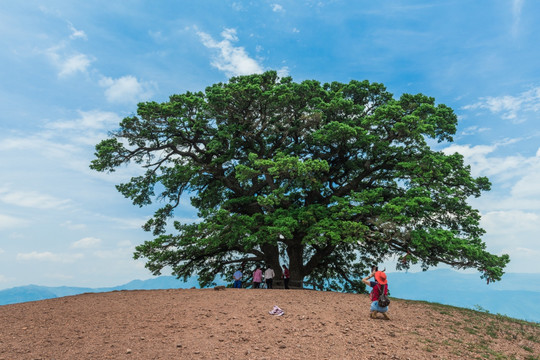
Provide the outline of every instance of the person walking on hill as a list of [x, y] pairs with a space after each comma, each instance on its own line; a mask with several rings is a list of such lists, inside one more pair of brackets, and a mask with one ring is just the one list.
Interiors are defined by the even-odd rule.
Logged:
[[285, 289], [289, 289], [290, 272], [286, 265], [282, 265], [283, 269], [283, 273], [282, 277], [284, 281], [284, 287]]
[[262, 281], [262, 271], [258, 265], [253, 273], [253, 288], [256, 289], [260, 288], [260, 285]]
[[242, 288], [242, 277], [243, 275], [240, 269], [238, 269], [233, 275], [234, 281], [233, 288]]
[[267, 285], [267, 289], [271, 289], [273, 288], [272, 283], [273, 285], [273, 279], [275, 276], [274, 270], [270, 267], [272, 266], [268, 266], [264, 274], [266, 285]]
[[[374, 319], [377, 318], [377, 314], [380, 312], [385, 320], [390, 320], [390, 319], [387, 313], [388, 309], [388, 306], [384, 307], [379, 306], [378, 302], [380, 294], [384, 293], [386, 296], [388, 293], [388, 284], [386, 274], [382, 271], [378, 271], [376, 267], [373, 267], [370, 275], [362, 279], [362, 282], [369, 286], [373, 288], [370, 294], [370, 298], [372, 302], [370, 310], [370, 317]], [[375, 281], [370, 281], [368, 280], [374, 276]]]

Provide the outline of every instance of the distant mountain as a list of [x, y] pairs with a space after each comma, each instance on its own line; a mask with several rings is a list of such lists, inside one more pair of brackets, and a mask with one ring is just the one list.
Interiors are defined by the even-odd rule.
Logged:
[[[173, 276], [158, 276], [160, 277], [153, 278], [146, 280], [134, 280], [126, 284], [115, 287], [113, 290], [153, 290], [162, 289], [185, 288], [200, 287], [197, 281], [196, 277], [189, 278], [186, 282], [180, 280]], [[104, 288], [103, 287], [102, 291], [111, 291], [111, 290]]]
[[[391, 297], [413, 300], [421, 300], [479, 310], [534, 322], [540, 322], [540, 274], [505, 274], [502, 281], [487, 285], [485, 280], [480, 279], [478, 274], [465, 274], [450, 270], [433, 270], [424, 272], [387, 272]], [[0, 291], [0, 305], [40, 300], [92, 292], [108, 292], [118, 290], [145, 290], [199, 287], [197, 280], [194, 276], [185, 282], [171, 276], [162, 276], [146, 280], [135, 280], [121, 286], [101, 288], [63, 287], [49, 287], [33, 285], [12, 288]], [[219, 285], [223, 285], [224, 281], [216, 281]]]
[[478, 274], [465, 274], [450, 270], [440, 270], [411, 273], [395, 273], [387, 272], [391, 296], [404, 299], [421, 300], [485, 311], [495, 314], [500, 314], [515, 318], [531, 321], [540, 322], [540, 274], [505, 274], [500, 282], [492, 283], [488, 285], [485, 280], [480, 279]]
[[195, 277], [189, 279], [185, 282], [172, 276], [161, 276], [145, 280], [134, 280], [126, 284], [114, 287], [95, 288], [73, 287], [62, 286], [60, 287], [51, 287], [32, 285], [10, 288], [11, 289], [0, 290], [0, 305], [4, 305], [16, 303], [41, 300], [59, 297], [75, 295], [84, 293], [107, 292], [121, 290], [149, 290], [199, 287], [197, 280]]
[[40, 300], [58, 297], [58, 295], [50, 288], [40, 286], [32, 285], [28, 285], [30, 286], [17, 287], [4, 290], [0, 291], [0, 305], [24, 302], [38, 300]]
[[[512, 273], [504, 274], [501, 281], [487, 284], [485, 279], [481, 279], [478, 273], [473, 274], [463, 273], [448, 269], [439, 269], [422, 272], [386, 272], [392, 282], [394, 290], [398, 289], [407, 289], [412, 282], [415, 287], [428, 288], [447, 291], [449, 287], [466, 291], [481, 290], [510, 290], [508, 291], [522, 290], [540, 292], [540, 274]], [[402, 287], [405, 283], [407, 285]]]

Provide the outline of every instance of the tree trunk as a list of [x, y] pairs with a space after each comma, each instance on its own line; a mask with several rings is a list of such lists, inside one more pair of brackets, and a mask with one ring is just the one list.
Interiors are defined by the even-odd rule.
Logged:
[[304, 248], [300, 241], [293, 240], [293, 243], [289, 243], [287, 247], [287, 251], [289, 258], [289, 265], [290, 277], [289, 286], [292, 288], [303, 288], [304, 269], [303, 262], [303, 252]]
[[279, 250], [277, 246], [269, 244], [264, 244], [260, 246], [265, 258], [264, 261], [265, 262], [263, 266], [266, 269], [269, 265], [273, 269], [275, 274], [274, 281], [281, 279], [281, 273], [282, 275], [281, 266], [279, 260]]

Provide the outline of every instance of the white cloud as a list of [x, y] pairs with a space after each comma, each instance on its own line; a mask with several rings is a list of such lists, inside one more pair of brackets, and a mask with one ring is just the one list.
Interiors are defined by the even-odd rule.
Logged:
[[289, 75], [289, 70], [287, 66], [285, 66], [283, 67], [277, 71], [278, 76], [280, 77], [284, 77]]
[[237, 11], [241, 11], [243, 10], [243, 6], [241, 2], [233, 2], [232, 5], [231, 4], [233, 10]]
[[127, 246], [125, 244], [115, 249], [109, 250], [104, 250], [96, 251], [92, 254], [98, 258], [101, 259], [127, 259], [131, 258], [134, 251], [134, 246], [129, 243]]
[[513, 0], [512, 7], [512, 15], [513, 19], [512, 30], [512, 35], [517, 36], [519, 32], [519, 28], [521, 20], [521, 14], [523, 6], [524, 0]]
[[17, 150], [26, 151], [39, 150], [39, 154], [47, 156], [54, 157], [76, 151], [76, 147], [71, 144], [63, 144], [51, 141], [45, 138], [44, 134], [36, 134], [25, 137], [17, 138], [18, 137], [3, 139], [0, 143], [0, 150]]
[[[11, 131], [11, 137], [3, 138], [0, 134], [0, 150], [4, 156], [4, 162], [17, 166], [17, 161], [24, 161], [27, 165], [25, 169], [33, 168], [33, 171], [47, 171], [47, 175], [54, 176], [50, 171], [50, 166], [54, 166], [58, 181], [63, 181], [63, 171], [75, 171], [84, 175], [97, 178], [116, 183], [124, 181], [131, 176], [135, 176], [137, 167], [133, 165], [121, 168], [112, 174], [105, 174], [93, 171], [89, 167], [96, 144], [107, 137], [107, 130], [116, 129], [121, 119], [116, 113], [93, 110], [91, 111], [79, 111], [79, 115], [72, 119], [46, 122], [41, 130], [33, 133]], [[12, 185], [18, 180], [11, 180]], [[5, 177], [10, 176], [6, 172]], [[4, 187], [8, 185], [5, 181]]]
[[512, 188], [511, 193], [512, 197], [529, 198], [533, 198], [540, 199], [540, 158], [537, 156], [531, 160], [530, 160], [526, 171], [524, 176], [520, 180], [516, 182]]
[[69, 221], [66, 221], [61, 224], [60, 225], [67, 228], [71, 230], [83, 230], [87, 228], [88, 227], [84, 224], [76, 224], [71, 221], [67, 220]]
[[38, 8], [43, 14], [47, 15], [51, 15], [56, 17], [60, 17], [62, 16], [60, 11], [56, 9], [47, 7], [43, 5], [39, 5]]
[[[540, 213], [532, 211], [523, 211], [514, 209], [518, 203], [514, 200], [508, 210], [498, 210], [488, 212], [482, 215], [481, 225], [486, 231], [484, 239], [489, 251], [498, 254], [509, 254], [511, 261], [506, 271], [513, 272], [535, 272], [540, 271], [540, 264], [536, 260], [540, 254], [540, 250], [538, 246], [537, 235], [540, 231]], [[536, 264], [536, 269], [531, 268], [531, 264]], [[494, 204], [504, 208], [505, 204]]]
[[155, 41], [160, 43], [164, 41], [165, 41], [165, 37], [161, 31], [155, 31], [149, 30], [148, 33], [154, 40]]
[[0, 250], [0, 254], [4, 253], [5, 252], [1, 247]]
[[[456, 152], [464, 156], [464, 163], [471, 165], [471, 173], [475, 176], [500, 176], [502, 180], [512, 178], [523, 174], [527, 170], [523, 165], [529, 161], [524, 157], [519, 155], [503, 157], [495, 157], [497, 156], [487, 157], [492, 153], [500, 146], [504, 145], [502, 142], [494, 145], [478, 145], [474, 146], [468, 145], [452, 145], [442, 150], [446, 154], [452, 154]], [[511, 143], [507, 141], [506, 144]]]
[[458, 153], [464, 156], [465, 161], [470, 164], [476, 162], [481, 162], [481, 159], [484, 159], [486, 155], [493, 152], [496, 148], [496, 146], [490, 145], [475, 145], [477, 146], [452, 144], [448, 147], [442, 150], [445, 154], [449, 154]]
[[65, 58], [56, 64], [60, 67], [58, 75], [61, 77], [72, 75], [78, 72], [85, 73], [90, 65], [92, 61], [87, 55], [81, 54], [76, 54]]
[[[101, 140], [107, 136], [105, 131], [98, 132], [80, 129], [75, 129], [72, 131], [58, 131], [53, 129], [49, 131], [33, 134], [23, 134], [29, 137], [14, 137], [0, 140], [0, 151], [10, 152], [10, 162], [16, 164], [17, 159], [23, 159], [29, 168], [34, 166], [34, 171], [39, 171], [48, 165], [54, 166], [56, 172], [67, 169], [74, 170], [78, 172], [93, 176], [100, 176], [95, 172], [90, 170], [88, 166], [92, 152], [90, 146], [94, 146]], [[52, 160], [54, 164], [50, 165]]]
[[0, 214], [0, 230], [4, 229], [22, 227], [27, 225], [29, 222], [25, 219], [17, 218], [12, 216]]
[[489, 128], [483, 128], [476, 126], [472, 126], [468, 127], [461, 132], [461, 135], [465, 136], [468, 135], [472, 135], [488, 131], [491, 129]]
[[[91, 110], [89, 111], [79, 111], [79, 116], [71, 120], [61, 120], [48, 122], [43, 126], [47, 131], [37, 134], [38, 139], [33, 139], [30, 141], [38, 143], [40, 148], [50, 152], [54, 151], [57, 157], [72, 157], [71, 162], [77, 162], [80, 158], [73, 156], [77, 151], [81, 151], [85, 145], [93, 147], [100, 141], [107, 136], [106, 130], [117, 128], [122, 118], [115, 113], [97, 110]], [[17, 140], [25, 142], [24, 139]]]
[[506, 272], [523, 273], [536, 273], [540, 272], [540, 263], [537, 261], [540, 257], [540, 250], [527, 247], [507, 247], [502, 249], [498, 254], [508, 254], [510, 257], [510, 262], [505, 270]]
[[537, 260], [540, 256], [540, 250], [538, 250], [527, 248], [522, 247], [518, 247], [512, 250], [517, 254], [515, 255], [520, 255], [524, 257], [531, 257], [531, 260]]
[[73, 24], [67, 21], [71, 33], [68, 38], [59, 41], [57, 44], [39, 52], [44, 54], [58, 70], [58, 77], [63, 78], [74, 75], [78, 73], [87, 73], [91, 63], [96, 60], [91, 56], [79, 52], [70, 48], [71, 40], [82, 39], [87, 40], [86, 32], [76, 29]]
[[56, 254], [48, 251], [44, 252], [38, 252], [34, 251], [29, 253], [21, 253], [17, 254], [16, 259], [20, 261], [45, 261], [59, 263], [72, 263], [81, 259], [84, 258], [84, 255], [79, 253], [73, 254]]
[[540, 111], [540, 87], [535, 87], [516, 96], [506, 95], [498, 97], [486, 97], [480, 98], [481, 101], [470, 105], [464, 106], [463, 109], [487, 109], [493, 113], [500, 113], [503, 119], [511, 120], [515, 123], [519, 123], [525, 121], [522, 116], [524, 112], [536, 112]]
[[274, 3], [274, 4], [270, 5], [272, 6], [272, 11], [276, 12], [280, 12], [284, 11], [283, 7], [279, 4]]
[[[510, 139], [490, 146], [484, 145], [473, 146], [467, 145], [453, 145], [443, 150], [446, 154], [457, 152], [463, 155], [465, 164], [471, 165], [472, 176], [486, 176], [492, 181], [492, 191], [486, 193], [481, 197], [472, 201], [485, 212], [490, 211], [528, 211], [540, 215], [540, 150], [535, 155], [527, 157], [522, 155], [497, 156], [495, 151], [499, 148], [515, 142], [520, 139]], [[508, 228], [521, 228], [521, 225]], [[538, 229], [540, 233], [540, 223], [539, 221]], [[517, 224], [517, 220], [512, 222]]]
[[76, 29], [73, 25], [72, 23], [68, 22], [68, 25], [71, 31], [70, 39], [76, 39], [80, 38], [86, 40], [87, 40], [87, 37], [84, 31]]
[[117, 227], [121, 229], [141, 229], [141, 228], [148, 220], [148, 218], [123, 218], [107, 217], [107, 220], [116, 224]]
[[112, 103], [133, 103], [150, 98], [153, 94], [152, 89], [153, 85], [148, 82], [140, 82], [136, 77], [129, 75], [117, 79], [113, 79], [109, 77], [104, 77], [99, 81], [99, 85], [106, 88], [105, 93], [107, 100]]
[[98, 246], [101, 244], [102, 240], [97, 238], [91, 237], [85, 237], [73, 243], [72, 242], [71, 248], [80, 248], [84, 249], [93, 248]]
[[123, 240], [117, 243], [118, 247], [132, 247], [132, 245], [131, 241], [127, 240]]
[[236, 30], [226, 28], [221, 34], [223, 40], [218, 42], [212, 38], [209, 34], [199, 31], [197, 32], [204, 46], [210, 49], [218, 50], [218, 52], [211, 64], [211, 65], [224, 72], [229, 76], [245, 75], [263, 72], [263, 68], [259, 65], [257, 61], [253, 59], [248, 55], [243, 47], [236, 47], [231, 43], [238, 41]]
[[5, 187], [0, 189], [0, 201], [10, 205], [25, 207], [36, 209], [65, 209], [72, 201], [68, 199], [59, 199], [49, 195], [40, 193], [33, 191], [23, 192], [25, 191], [13, 191]]
[[221, 34], [223, 38], [229, 41], [237, 41], [239, 40], [236, 33], [236, 30], [231, 28], [225, 28], [222, 32]]
[[55, 45], [39, 52], [47, 56], [51, 62], [58, 70], [58, 77], [66, 77], [80, 73], [86, 73], [91, 64], [95, 59], [90, 56], [79, 52], [70, 48], [71, 40], [80, 39], [87, 39], [86, 34], [82, 31], [77, 29], [68, 21], [68, 26], [71, 32], [68, 38], [61, 40]]
[[64, 44], [58, 46], [52, 47], [46, 50], [45, 53], [50, 59], [54, 66], [58, 68], [58, 76], [63, 77], [73, 74], [77, 72], [85, 72], [92, 61], [89, 57], [83, 54], [75, 54], [67, 55], [63, 54]]
[[109, 129], [113, 126], [118, 125], [121, 119], [116, 113], [97, 110], [92, 110], [90, 111], [79, 111], [80, 118], [74, 120], [64, 121], [58, 121], [50, 122], [45, 125], [46, 129], [59, 130], [76, 130], [83, 133], [89, 130]]
[[540, 222], [540, 216], [536, 213], [517, 210], [510, 210], [506, 211], [491, 211], [482, 215], [482, 219], [481, 221], [482, 225], [488, 232], [500, 235], [504, 234], [509, 235], [516, 232], [516, 229], [519, 229], [519, 232], [529, 232], [538, 229]]

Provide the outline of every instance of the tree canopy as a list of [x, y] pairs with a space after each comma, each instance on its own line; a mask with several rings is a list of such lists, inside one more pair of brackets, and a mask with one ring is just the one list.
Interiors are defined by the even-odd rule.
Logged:
[[[167, 266], [178, 277], [198, 276], [201, 285], [210, 285], [217, 274], [230, 274], [237, 267], [254, 268], [255, 264], [269, 264], [280, 276], [281, 264], [289, 264], [292, 285], [306, 283], [321, 288], [349, 291], [364, 291], [360, 278], [368, 267], [391, 257], [399, 258], [397, 269], [406, 269], [418, 263], [425, 269], [443, 262], [455, 268], [475, 268], [488, 280], [499, 280], [510, 257], [490, 254], [481, 238], [485, 232], [480, 226], [480, 213], [466, 202], [470, 196], [477, 197], [491, 187], [488, 178], [474, 178], [459, 153], [449, 155], [432, 149], [428, 143], [451, 142], [457, 126], [457, 118], [452, 109], [423, 94], [404, 94], [397, 99], [381, 84], [364, 81], [321, 83], [312, 79], [295, 83], [291, 77], [278, 77], [276, 72], [269, 71], [262, 74], [234, 77], [227, 82], [214, 84], [203, 91], [172, 95], [167, 103], [147, 102], [138, 104], [137, 114], [124, 118], [117, 130], [98, 144], [91, 169], [109, 172], [130, 162], [141, 167], [141, 174], [116, 188], [136, 205], [144, 206], [159, 200], [163, 203], [143, 228], [155, 237], [136, 247], [135, 258], [145, 258], [147, 268], [157, 275]], [[174, 222], [174, 213], [183, 195], [197, 209], [200, 221], [193, 223]]]

